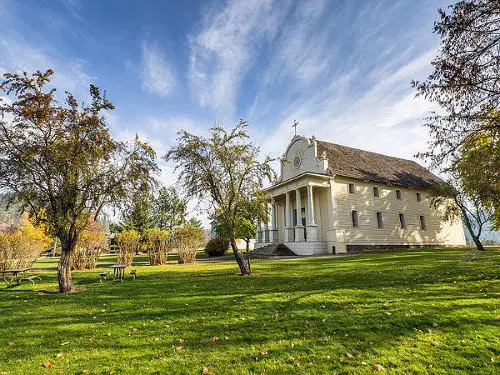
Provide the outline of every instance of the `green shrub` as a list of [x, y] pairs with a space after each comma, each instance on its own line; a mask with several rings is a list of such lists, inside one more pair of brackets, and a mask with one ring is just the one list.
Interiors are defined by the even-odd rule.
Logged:
[[108, 247], [107, 245], [106, 234], [104, 233], [102, 225], [94, 221], [81, 233], [74, 252], [72, 260], [72, 269], [78, 270], [89, 269], [94, 269], [101, 251], [106, 251]]
[[189, 225], [185, 225], [175, 231], [175, 241], [178, 248], [178, 263], [191, 263], [195, 261], [196, 254], [197, 248], [201, 246], [203, 242], [204, 238], [204, 233], [203, 229]]
[[156, 229], [152, 229], [147, 231], [146, 236], [148, 246], [149, 254], [150, 265], [162, 265], [167, 263], [168, 257], [168, 253], [170, 249], [170, 234], [168, 231]]
[[117, 258], [117, 263], [122, 264], [131, 265], [139, 245], [141, 237], [138, 231], [132, 230], [117, 233], [116, 237], [116, 241], [119, 247], [119, 252]]
[[215, 257], [224, 255], [224, 254], [229, 247], [229, 240], [225, 238], [221, 237], [214, 237], [216, 238], [210, 240], [206, 245], [205, 250], [206, 254], [210, 257]]

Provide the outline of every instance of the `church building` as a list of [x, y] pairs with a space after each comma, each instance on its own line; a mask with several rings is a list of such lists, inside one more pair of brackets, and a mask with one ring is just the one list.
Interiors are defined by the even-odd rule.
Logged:
[[462, 245], [466, 243], [462, 222], [458, 219], [452, 223], [443, 221], [439, 210], [430, 206], [429, 189], [440, 179], [413, 161], [370, 152], [296, 135], [291, 141], [281, 159], [281, 172], [278, 181], [266, 190], [273, 199], [270, 222], [258, 227], [255, 251], [281, 243], [298, 255], [333, 254], [383, 248]]

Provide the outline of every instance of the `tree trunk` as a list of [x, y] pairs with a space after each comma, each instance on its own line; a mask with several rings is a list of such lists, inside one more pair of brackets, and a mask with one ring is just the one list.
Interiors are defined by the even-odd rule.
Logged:
[[468, 216], [466, 211], [463, 209], [461, 209], [464, 223], [468, 231], [471, 236], [473, 241], [476, 246], [477, 250], [481, 250], [481, 251], [485, 250], [479, 238], [474, 232]]
[[242, 255], [242, 254], [239, 253], [236, 242], [234, 238], [231, 238], [230, 241], [232, 250], [239, 267], [242, 275], [250, 275], [250, 271], [247, 266]]
[[52, 258], [56, 257], [55, 256], [56, 251], [57, 247], [57, 237], [55, 237], [54, 241], [54, 245], [52, 251]]
[[485, 250], [484, 247], [481, 242], [479, 238], [472, 233], [471, 232], [471, 236], [473, 241], [476, 246], [477, 250], [481, 250], [481, 251]]
[[58, 272], [59, 292], [62, 293], [68, 292], [72, 290], [72, 281], [71, 270], [72, 264], [71, 260], [76, 244], [76, 240], [71, 237], [67, 239], [61, 240], [61, 256], [58, 267]]
[[249, 247], [250, 239], [247, 239], [246, 242], [246, 251], [248, 254], [249, 250]]

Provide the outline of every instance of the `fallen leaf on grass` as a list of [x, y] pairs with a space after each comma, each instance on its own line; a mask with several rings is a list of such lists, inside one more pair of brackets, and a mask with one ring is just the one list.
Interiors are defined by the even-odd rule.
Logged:
[[96, 338], [93, 337], [89, 338], [89, 342], [93, 343], [94, 341], [95, 343], [95, 339]]
[[62, 353], [57, 353], [56, 356], [56, 358], [61, 358], [65, 355]]
[[216, 336], [214, 336], [208, 341], [212, 342], [216, 342], [220, 339]]
[[8, 345], [11, 346], [15, 345], [15, 342], [8, 342]]
[[227, 336], [224, 337], [225, 340], [229, 340], [229, 337]]
[[279, 317], [279, 313], [277, 311], [274, 315], [273, 313], [273, 318], [276, 319]]
[[67, 345], [71, 342], [67, 341], [64, 341], [66, 342], [62, 342], [60, 345], [62, 346]]
[[43, 362], [42, 365], [43, 367], [47, 368], [51, 368], [53, 364], [54, 363], [50, 360], [47, 360]]
[[178, 353], [179, 352], [182, 350], [182, 346], [176, 346], [175, 349]]
[[353, 358], [355, 356], [350, 353], [348, 353], [345, 355], [349, 358]]
[[385, 371], [385, 368], [379, 364], [375, 364], [374, 366], [373, 364], [373, 369], [376, 371]]
[[216, 375], [208, 369], [209, 368], [203, 367], [201, 373], [203, 375]]
[[265, 356], [268, 354], [268, 350], [269, 349], [265, 348], [261, 350], [260, 355]]
[[179, 339], [179, 343], [182, 344], [184, 344], [185, 340], [183, 339]]
[[157, 359], [162, 359], [163, 357], [163, 355], [161, 354], [156, 354], [155, 357]]
[[366, 366], [367, 364], [367, 363], [363, 361], [364, 362], [361, 362], [362, 367], [363, 366]]

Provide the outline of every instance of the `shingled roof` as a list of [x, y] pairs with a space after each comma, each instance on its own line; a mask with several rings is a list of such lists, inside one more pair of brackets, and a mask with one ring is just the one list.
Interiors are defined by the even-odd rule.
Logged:
[[344, 146], [332, 143], [317, 140], [317, 154], [320, 158], [325, 152], [330, 171], [334, 175], [385, 183], [390, 183], [407, 187], [428, 189], [441, 180], [436, 176], [414, 161], [389, 156]]

